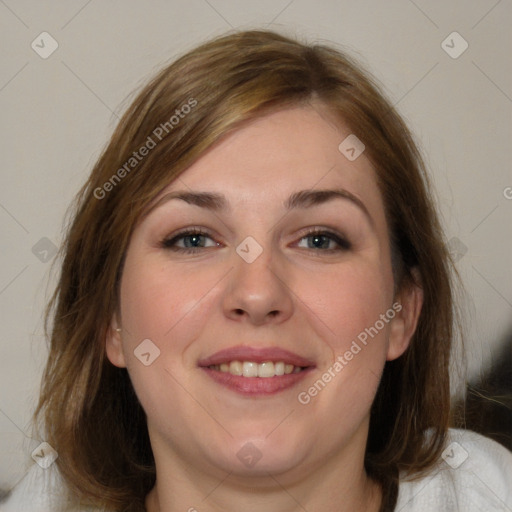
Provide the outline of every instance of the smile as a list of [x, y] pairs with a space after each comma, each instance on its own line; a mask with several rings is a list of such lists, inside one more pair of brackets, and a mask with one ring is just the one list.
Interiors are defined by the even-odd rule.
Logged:
[[198, 366], [216, 383], [229, 390], [245, 396], [253, 397], [274, 395], [296, 385], [306, 377], [316, 366], [313, 360], [304, 357], [292, 352], [276, 347], [259, 347], [237, 346], [218, 351], [214, 354], [199, 361]]
[[209, 365], [210, 369], [237, 376], [269, 378], [273, 377], [286, 375], [303, 371], [303, 367], [288, 364], [282, 361], [276, 362], [269, 361], [261, 363], [259, 363], [252, 361], [235, 361], [227, 362], [215, 365]]

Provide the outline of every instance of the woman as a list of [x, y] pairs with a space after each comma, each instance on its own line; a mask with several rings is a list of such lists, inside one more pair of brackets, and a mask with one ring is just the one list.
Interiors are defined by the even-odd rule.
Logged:
[[139, 95], [123, 118], [80, 194], [64, 248], [62, 275], [52, 303], [51, 349], [37, 413], [44, 421], [44, 438], [59, 456], [46, 471], [35, 466], [24, 487], [33, 489], [41, 479], [61, 493], [48, 509], [83, 510], [177, 511], [284, 510], [382, 511], [401, 510], [495, 510], [512, 505], [510, 490], [511, 455], [495, 443], [474, 434], [451, 430], [449, 372], [453, 314], [449, 261], [421, 158], [403, 121], [357, 64], [333, 48], [305, 45], [269, 31], [248, 31], [226, 36], [200, 46], [162, 71]]

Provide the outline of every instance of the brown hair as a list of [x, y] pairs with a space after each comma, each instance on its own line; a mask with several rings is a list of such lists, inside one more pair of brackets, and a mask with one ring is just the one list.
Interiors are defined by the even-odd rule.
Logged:
[[[47, 324], [52, 320], [51, 347], [36, 416], [44, 420], [47, 441], [59, 452], [58, 467], [71, 491], [86, 501], [112, 510], [144, 510], [144, 498], [155, 483], [154, 461], [149, 442], [145, 415], [136, 397], [126, 370], [114, 367], [106, 358], [104, 345], [107, 329], [118, 304], [118, 290], [124, 255], [132, 232], [149, 201], [223, 136], [236, 129], [243, 122], [289, 106], [305, 105], [314, 100], [323, 104], [366, 145], [365, 153], [375, 168], [389, 223], [396, 289], [414, 282], [423, 288], [424, 302], [417, 329], [406, 354], [386, 365], [372, 410], [365, 462], [368, 473], [382, 484], [384, 495], [382, 510], [392, 509], [395, 503], [399, 470], [414, 475], [431, 467], [441, 452], [449, 422], [450, 402], [448, 366], [452, 335], [452, 297], [448, 256], [433, 204], [422, 159], [405, 124], [371, 78], [349, 56], [329, 46], [304, 44], [270, 31], [245, 31], [224, 36], [203, 44], [161, 71], [139, 94], [122, 119], [77, 198], [74, 216], [62, 249], [63, 259], [60, 281], [48, 309]], [[142, 158], [133, 161], [135, 152], [162, 131], [166, 135]]]

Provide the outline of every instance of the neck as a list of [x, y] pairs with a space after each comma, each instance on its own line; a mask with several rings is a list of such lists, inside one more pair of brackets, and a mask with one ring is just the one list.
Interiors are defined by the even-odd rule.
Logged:
[[173, 512], [177, 511], [200, 512], [233, 512], [241, 510], [252, 512], [271, 509], [277, 512], [297, 512], [305, 510], [335, 510], [339, 512], [379, 512], [381, 504], [382, 494], [379, 485], [368, 478], [356, 489], [341, 485], [338, 481], [332, 485], [319, 487], [313, 492], [295, 486], [287, 487], [281, 483], [279, 477], [270, 475], [265, 482], [258, 482], [258, 493], [254, 486], [250, 488], [232, 480], [230, 476], [218, 480], [217, 484], [201, 495], [191, 492], [188, 498], [177, 495], [169, 496], [170, 487], [163, 491], [164, 485], [156, 485], [148, 495], [146, 501], [146, 512]]
[[271, 509], [276, 512], [294, 512], [306, 510], [335, 510], [339, 512], [379, 512], [383, 493], [379, 485], [367, 476], [363, 463], [357, 464], [353, 460], [342, 460], [341, 454], [335, 454], [316, 467], [301, 471], [296, 468], [280, 474], [266, 472], [253, 476], [244, 476], [226, 472], [216, 471], [196, 465], [192, 467], [175, 459], [172, 466], [159, 465], [157, 458], [157, 483], [148, 495], [146, 501], [146, 512], [233, 512], [241, 510], [252, 512]]

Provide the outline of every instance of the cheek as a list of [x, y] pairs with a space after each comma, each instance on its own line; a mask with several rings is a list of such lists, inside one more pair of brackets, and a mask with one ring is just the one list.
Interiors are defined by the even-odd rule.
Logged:
[[[337, 424], [348, 430], [358, 424], [367, 414], [376, 393], [386, 359], [390, 321], [395, 311], [385, 316], [392, 306], [393, 288], [391, 269], [386, 272], [385, 267], [376, 257], [365, 260], [360, 259], [350, 264], [337, 266], [335, 270], [327, 268], [315, 274], [315, 279], [303, 280], [302, 289], [311, 312], [309, 324], [315, 326], [316, 333], [326, 346], [326, 358], [321, 361], [316, 379], [298, 398], [300, 404], [311, 404], [317, 411], [328, 410], [330, 415], [337, 418]], [[347, 410], [351, 411], [350, 418], [345, 416]], [[381, 320], [382, 314], [386, 321]]]
[[[192, 369], [192, 359], [189, 355], [188, 349], [204, 330], [208, 319], [208, 312], [216, 298], [215, 286], [222, 277], [207, 269], [191, 272], [175, 266], [171, 267], [160, 262], [152, 262], [146, 258], [144, 262], [134, 255], [128, 255], [121, 283], [121, 312], [123, 335], [123, 351], [128, 372], [137, 395], [149, 418], [160, 418], [163, 412], [175, 408], [186, 411], [190, 406], [190, 396], [182, 390], [192, 388], [187, 370]], [[149, 352], [152, 361], [154, 349], [158, 356], [147, 367], [136, 356], [143, 341], [149, 339], [156, 348], [149, 346], [143, 353]], [[163, 420], [162, 428], [168, 429], [176, 427]]]
[[220, 278], [206, 267], [191, 271], [175, 266], [171, 267], [146, 257], [142, 265], [142, 258], [128, 255], [121, 284], [121, 315], [123, 326], [123, 331], [127, 333], [125, 340], [126, 351], [131, 352], [143, 339], [151, 339], [161, 351], [173, 352], [176, 358], [189, 343], [200, 334], [205, 318], [204, 312], [214, 296], [214, 289]]
[[[392, 271], [384, 272], [381, 264], [373, 264], [369, 262], [365, 264], [341, 265], [334, 270], [327, 268], [314, 274], [314, 278], [303, 276], [297, 283], [298, 294], [304, 301], [311, 313], [312, 320], [317, 327], [319, 336], [328, 343], [333, 354], [340, 355], [350, 348], [351, 342], [367, 329], [373, 326], [379, 319], [391, 306], [393, 285], [389, 275]], [[383, 327], [379, 323], [381, 339], [386, 338], [388, 323]], [[385, 343], [379, 343], [383, 352], [385, 348]]]
[[[394, 315], [392, 308], [393, 293], [392, 280], [383, 270], [383, 266], [376, 260], [372, 263], [340, 266], [334, 271], [316, 274], [315, 278], [303, 283], [303, 293], [308, 293], [308, 304], [311, 308], [317, 329], [317, 334], [328, 347], [329, 357], [322, 361], [315, 376], [297, 397], [298, 402], [318, 417], [327, 410], [329, 421], [323, 424], [318, 436], [325, 436], [327, 432], [335, 436], [340, 432], [351, 433], [367, 416], [379, 385], [381, 375], [386, 359], [390, 322]], [[381, 315], [385, 317], [386, 321], [381, 320]]]

